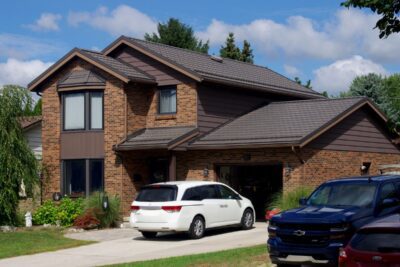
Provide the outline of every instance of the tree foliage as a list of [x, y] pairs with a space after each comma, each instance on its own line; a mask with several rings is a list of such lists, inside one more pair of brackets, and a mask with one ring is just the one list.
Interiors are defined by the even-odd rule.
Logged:
[[342, 92], [340, 97], [357, 96], [364, 96], [368, 97], [374, 101], [385, 113], [389, 119], [389, 127], [394, 131], [399, 132], [400, 128], [400, 74], [396, 74], [386, 77], [382, 77], [381, 75], [373, 74], [367, 74], [369, 75], [360, 76], [356, 77], [351, 84], [348, 92]]
[[[295, 77], [294, 80], [294, 81], [303, 86], [307, 88], [312, 89], [311, 80], [307, 80], [307, 82], [303, 84], [300, 78], [299, 77]], [[327, 95], [327, 92], [326, 93]]]
[[224, 45], [220, 47], [220, 56], [224, 58], [228, 58], [245, 62], [252, 63], [253, 63], [254, 58], [253, 51], [251, 47], [251, 44], [246, 40], [244, 40], [242, 49], [236, 46], [235, 38], [234, 33], [230, 32], [226, 40]]
[[400, 0], [348, 0], [340, 4], [346, 7], [368, 8], [375, 13], [381, 16], [379, 20], [377, 21], [376, 26], [380, 31], [379, 37], [382, 38], [387, 37], [393, 33], [400, 32], [400, 22], [399, 18], [400, 8]]
[[165, 23], [158, 23], [157, 33], [151, 33], [153, 34], [146, 33], [144, 37], [146, 41], [151, 41], [168, 45], [200, 52], [204, 53], [208, 53], [209, 46], [209, 42], [203, 43], [202, 41], [195, 37], [192, 27], [181, 22], [175, 18], [171, 18]]
[[28, 91], [22, 87], [10, 85], [5, 85], [0, 92], [0, 225], [9, 224], [15, 224], [17, 219], [18, 193], [19, 195], [20, 186], [23, 180], [27, 194], [32, 194], [33, 188], [38, 181], [37, 169], [38, 170], [37, 162], [33, 153], [23, 135], [23, 132], [20, 124], [18, 118], [24, 115], [25, 107], [33, 102]]

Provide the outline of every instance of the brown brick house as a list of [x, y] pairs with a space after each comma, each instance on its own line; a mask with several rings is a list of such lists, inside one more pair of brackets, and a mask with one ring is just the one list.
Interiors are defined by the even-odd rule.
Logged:
[[327, 99], [315, 92], [263, 67], [121, 36], [101, 53], [75, 48], [29, 84], [29, 89], [41, 95], [43, 100], [43, 120], [42, 124], [43, 162], [50, 174], [44, 189], [48, 198], [54, 191], [72, 195], [87, 195], [96, 190], [102, 190], [122, 196], [124, 212], [128, 212], [130, 203], [138, 189], [145, 183], [179, 179], [219, 180], [228, 183], [255, 202], [258, 211], [262, 210], [270, 195], [281, 189], [288, 190], [300, 185], [315, 186], [328, 178], [360, 174], [362, 165], [365, 172], [377, 173], [379, 164], [391, 164], [400, 162], [400, 151], [391, 141], [391, 137], [386, 128], [386, 117], [366, 98]]

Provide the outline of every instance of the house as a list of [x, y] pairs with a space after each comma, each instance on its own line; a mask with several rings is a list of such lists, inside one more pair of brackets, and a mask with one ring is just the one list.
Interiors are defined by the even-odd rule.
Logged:
[[128, 214], [131, 201], [142, 185], [153, 182], [192, 179], [221, 181], [229, 184], [244, 195], [252, 199], [260, 216], [272, 194], [280, 190], [290, 190], [301, 185], [316, 186], [329, 178], [369, 173], [378, 173], [378, 165], [399, 163], [400, 151], [391, 141], [391, 136], [386, 127], [387, 117], [367, 98], [327, 99], [311, 89], [306, 88], [267, 68], [122, 36], [100, 52], [75, 48], [68, 53], [28, 85], [29, 89], [42, 96], [42, 121], [43, 163], [50, 174], [43, 189], [47, 197], [56, 192], [74, 196], [88, 196], [92, 191], [102, 190], [121, 196], [124, 212]]
[[41, 142], [42, 134], [41, 127], [42, 117], [40, 116], [25, 116], [27, 117], [22, 117], [20, 120], [21, 128], [22, 126], [24, 136], [26, 139], [30, 148], [31, 148], [35, 156], [38, 160], [41, 160], [42, 156], [42, 140]]

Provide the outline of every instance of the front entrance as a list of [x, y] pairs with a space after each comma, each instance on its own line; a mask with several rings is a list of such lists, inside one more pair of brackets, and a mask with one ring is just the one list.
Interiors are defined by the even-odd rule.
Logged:
[[150, 158], [149, 160], [149, 164], [150, 176], [149, 183], [154, 183], [165, 182], [169, 180], [169, 163], [168, 158]]
[[273, 195], [282, 190], [282, 174], [283, 170], [281, 164], [274, 164], [272, 165], [220, 165], [216, 166], [218, 181], [229, 185], [245, 197], [250, 199], [255, 207], [256, 215], [258, 219], [263, 219], [265, 215], [265, 209], [269, 204]]

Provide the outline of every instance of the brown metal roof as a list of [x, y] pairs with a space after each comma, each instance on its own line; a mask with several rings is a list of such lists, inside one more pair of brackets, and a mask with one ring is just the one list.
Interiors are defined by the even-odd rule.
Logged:
[[302, 95], [311, 98], [322, 98], [323, 96], [311, 89], [305, 87], [265, 67], [230, 59], [224, 58], [222, 61], [213, 59], [210, 55], [189, 50], [132, 38], [122, 36], [107, 48], [102, 51], [106, 54], [110, 54], [121, 42], [123, 42], [143, 52], [147, 52], [154, 58], [174, 66], [179, 70], [193, 76], [199, 81], [204, 80], [228, 84], [236, 86], [240, 86], [286, 94], [295, 95]]
[[100, 75], [89, 70], [76, 70], [78, 71], [73, 71], [69, 73], [61, 79], [58, 83], [58, 87], [62, 87], [81, 86], [105, 86], [106, 83], [104, 78], [100, 76]]
[[22, 128], [25, 129], [26, 129], [36, 124], [41, 122], [42, 120], [42, 116], [26, 116], [24, 117], [20, 117], [19, 120], [20, 123]]
[[199, 133], [195, 126], [178, 126], [176, 127], [169, 127], [147, 128], [142, 129], [130, 135], [122, 142], [113, 148], [118, 151], [150, 149], [171, 149], [177, 144], [185, 141], [189, 138], [192, 138]]
[[278, 146], [289, 146], [294, 145], [303, 146], [319, 134], [335, 125], [336, 122], [342, 119], [362, 106], [367, 104], [376, 110], [381, 117], [385, 120], [384, 116], [367, 98], [359, 97], [354, 98], [334, 99], [320, 99], [280, 102], [274, 102], [244, 115], [220, 127], [190, 144], [188, 148], [206, 148], [237, 147], [253, 145]]
[[98, 52], [87, 50], [75, 48], [68, 53], [31, 82], [28, 85], [28, 89], [32, 91], [36, 91], [39, 85], [47, 79], [51, 75], [58, 70], [72, 59], [76, 57], [80, 58], [110, 74], [120, 79], [125, 82], [134, 81], [149, 83], [155, 83], [154, 78], [137, 69], [134, 67], [116, 59], [106, 56]]

